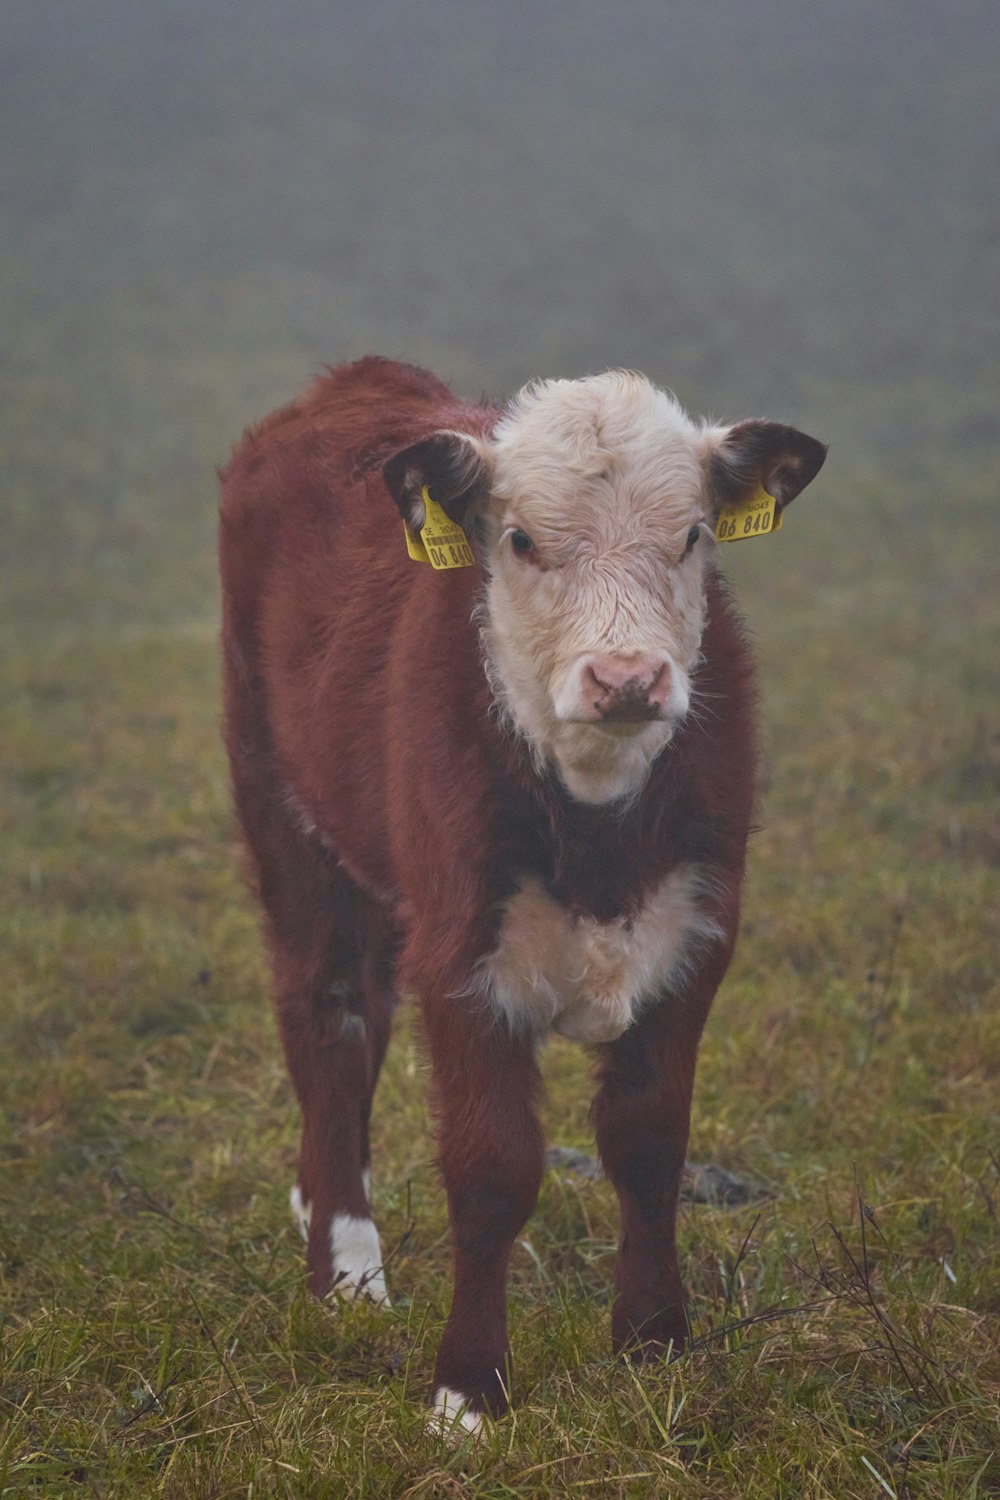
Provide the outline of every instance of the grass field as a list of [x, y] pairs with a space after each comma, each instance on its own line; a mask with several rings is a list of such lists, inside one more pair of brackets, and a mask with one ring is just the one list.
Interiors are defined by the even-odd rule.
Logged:
[[[114, 532], [113, 588], [92, 594], [104, 540], [98, 528], [67, 555], [50, 616], [4, 657], [3, 899], [2, 1391], [2, 1495], [324, 1496], [361, 1495], [985, 1496], [997, 1492], [998, 962], [1000, 740], [996, 721], [996, 593], [988, 479], [973, 467], [962, 479], [961, 527], [938, 504], [956, 473], [906, 476], [839, 463], [835, 452], [822, 479], [794, 508], [780, 538], [724, 553], [757, 640], [765, 687], [766, 783], [739, 956], [709, 1024], [700, 1071], [691, 1154], [758, 1182], [767, 1193], [747, 1207], [687, 1206], [680, 1233], [697, 1335], [696, 1350], [668, 1369], [639, 1372], [608, 1359], [609, 1285], [617, 1225], [608, 1185], [553, 1172], [512, 1262], [512, 1320], [518, 1408], [479, 1448], [451, 1448], [424, 1432], [422, 1409], [448, 1296], [448, 1236], [412, 1019], [402, 1019], [376, 1105], [375, 1198], [396, 1304], [391, 1312], [314, 1305], [304, 1292], [301, 1250], [286, 1209], [298, 1127], [268, 1008], [261, 940], [239, 868], [219, 739], [212, 599], [189, 608], [181, 582], [211, 577], [211, 500]], [[588, 1062], [582, 1051], [556, 1043], [547, 1052], [549, 1134], [559, 1144], [588, 1148]], [[31, 516], [24, 517], [20, 548], [31, 560]]]

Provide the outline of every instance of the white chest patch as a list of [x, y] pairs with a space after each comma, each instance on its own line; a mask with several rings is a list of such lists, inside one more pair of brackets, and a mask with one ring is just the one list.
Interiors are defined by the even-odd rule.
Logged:
[[507, 902], [497, 949], [483, 962], [486, 994], [513, 1026], [526, 1028], [539, 1037], [552, 1030], [577, 1041], [593, 1044], [614, 1041], [631, 1025], [643, 1003], [676, 986], [704, 946], [724, 937], [721, 927], [704, 909], [705, 875], [689, 865], [673, 871], [650, 896], [636, 918], [603, 922], [573, 915], [555, 901], [535, 877], [525, 877], [518, 892]]

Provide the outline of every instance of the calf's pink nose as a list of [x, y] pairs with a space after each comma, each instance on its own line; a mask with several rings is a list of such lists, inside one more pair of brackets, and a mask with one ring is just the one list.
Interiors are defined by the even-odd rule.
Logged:
[[641, 699], [652, 705], [666, 705], [670, 690], [670, 667], [667, 658], [652, 658], [639, 655], [609, 655], [593, 655], [584, 661], [582, 675], [582, 687], [584, 695], [599, 711], [607, 709], [623, 698]]

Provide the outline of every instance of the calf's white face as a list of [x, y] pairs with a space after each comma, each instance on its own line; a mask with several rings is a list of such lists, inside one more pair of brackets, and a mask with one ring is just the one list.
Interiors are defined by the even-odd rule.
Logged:
[[494, 690], [540, 762], [552, 762], [570, 793], [582, 801], [600, 803], [638, 792], [650, 765], [691, 705], [691, 683], [704, 627], [705, 575], [714, 547], [705, 500], [706, 464], [713, 434], [692, 422], [669, 396], [636, 375], [614, 372], [587, 380], [541, 382], [520, 392], [495, 434], [490, 455], [492, 478], [485, 517], [489, 570], [484, 635]]
[[481, 621], [487, 671], [498, 703], [531, 747], [539, 766], [553, 765], [572, 796], [593, 804], [637, 795], [653, 762], [690, 708], [706, 613], [706, 572], [713, 566], [713, 525], [720, 504], [748, 498], [762, 485], [783, 509], [817, 473], [827, 452], [823, 444], [792, 428], [757, 419], [717, 428], [690, 420], [672, 397], [633, 373], [615, 371], [582, 380], [543, 381], [527, 386], [515, 398], [489, 439], [442, 430], [392, 456], [382, 468], [385, 483], [411, 528], [424, 521], [423, 486], [427, 484], [452, 519], [473, 528], [488, 577]]

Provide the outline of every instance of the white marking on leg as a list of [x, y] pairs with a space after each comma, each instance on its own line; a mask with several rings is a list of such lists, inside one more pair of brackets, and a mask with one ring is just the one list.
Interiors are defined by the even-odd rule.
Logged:
[[290, 1191], [290, 1203], [293, 1215], [303, 1239], [307, 1244], [309, 1235], [312, 1207], [310, 1202], [304, 1199], [299, 1184], [295, 1182]]
[[371, 1204], [372, 1184], [372, 1175], [370, 1166], [363, 1169], [362, 1178], [365, 1191], [369, 1204]]
[[383, 1267], [383, 1259], [379, 1236], [371, 1218], [359, 1218], [345, 1214], [337, 1214], [332, 1219], [330, 1229], [331, 1256], [334, 1284], [332, 1289], [337, 1295], [353, 1300], [363, 1297], [376, 1303], [388, 1306], [389, 1302]]
[[468, 1398], [448, 1387], [442, 1386], [436, 1391], [433, 1403], [434, 1417], [429, 1425], [434, 1431], [449, 1432], [462, 1431], [477, 1434], [483, 1432], [485, 1419], [483, 1413], [475, 1411], [470, 1407]]

